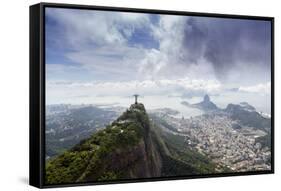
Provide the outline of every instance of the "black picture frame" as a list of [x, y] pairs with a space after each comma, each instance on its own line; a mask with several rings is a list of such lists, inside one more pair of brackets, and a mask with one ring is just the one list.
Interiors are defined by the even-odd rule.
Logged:
[[[246, 175], [269, 174], [274, 173], [274, 17], [268, 17], [256, 16], [206, 13], [202, 13], [164, 10], [142, 9], [98, 6], [80, 5], [67, 4], [45, 3], [41, 3], [30, 6], [30, 101], [30, 117], [29, 162], [29, 184], [39, 188], [47, 188], [73, 186], [95, 185], [102, 184], [124, 183], [141, 182], [170, 180], [187, 179], [202, 178], [218, 177], [239, 176]], [[271, 137], [271, 170], [260, 171], [242, 172], [216, 174], [194, 175], [171, 177], [151, 178], [135, 179], [112, 181], [79, 183], [48, 185], [44, 184], [45, 154], [45, 16], [45, 9], [47, 7], [91, 10], [114, 11], [145, 13], [152, 13], [170, 15], [175, 15], [192, 16], [205, 17], [226, 18], [241, 19], [262, 20], [271, 22]]]

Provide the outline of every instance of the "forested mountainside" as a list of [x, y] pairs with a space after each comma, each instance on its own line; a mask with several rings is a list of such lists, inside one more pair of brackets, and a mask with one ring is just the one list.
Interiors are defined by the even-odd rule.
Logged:
[[206, 157], [188, 147], [185, 143], [184, 137], [167, 132], [158, 127], [156, 123], [151, 122], [143, 104], [140, 103], [132, 105], [119, 117], [104, 129], [98, 131], [88, 138], [83, 140], [71, 149], [56, 157], [46, 162], [46, 184], [52, 184], [95, 181], [117, 180], [136, 178], [144, 178], [166, 176], [178, 176], [183, 175], [212, 173], [216, 172], [216, 165]]

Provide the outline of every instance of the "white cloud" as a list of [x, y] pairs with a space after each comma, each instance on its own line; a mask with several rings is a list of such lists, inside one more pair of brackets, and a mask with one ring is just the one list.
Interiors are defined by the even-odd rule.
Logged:
[[150, 80], [138, 81], [116, 82], [97, 82], [99, 81], [91, 82], [81, 82], [59, 81], [47, 81], [47, 93], [54, 95], [57, 94], [55, 97], [76, 96], [85, 96], [83, 95], [92, 96], [105, 96], [103, 97], [112, 96], [130, 96], [131, 94], [138, 93], [142, 95], [165, 95], [167, 96], [174, 93], [184, 94], [186, 91], [190, 94], [198, 94], [198, 92], [211, 93], [215, 93], [221, 91], [221, 85], [218, 81], [208, 80], [193, 80], [186, 78], [182, 79], [172, 80]]
[[177, 70], [177, 79], [180, 75], [181, 77], [185, 76], [180, 71], [186, 67], [180, 63], [182, 63], [181, 59], [184, 50], [182, 46], [183, 42], [183, 31], [185, 26], [184, 22], [186, 21], [186, 17], [175, 16], [171, 16], [161, 15], [159, 19], [160, 19], [158, 24], [152, 27], [152, 33], [154, 37], [159, 43], [159, 50], [152, 50], [146, 53], [141, 63], [139, 70], [140, 73], [151, 79], [164, 77], [171, 76], [175, 75], [173, 68]]
[[[46, 14], [51, 18], [55, 19], [62, 27], [65, 35], [62, 40], [63, 46], [70, 49], [66, 51], [64, 56], [72, 62], [78, 64], [82, 68], [87, 70], [93, 73], [92, 80], [97, 76], [102, 76], [105, 78], [120, 80], [154, 80], [167, 79], [188, 78], [216, 79], [213, 70], [212, 65], [207, 63], [202, 57], [199, 64], [189, 63], [188, 57], [189, 53], [184, 46], [184, 30], [189, 30], [186, 24], [188, 17], [160, 15], [159, 22], [152, 23], [148, 14], [113, 12], [109, 14], [102, 11], [83, 11], [67, 9], [49, 9]], [[128, 40], [136, 29], [145, 29], [148, 34], [152, 36], [153, 40], [159, 44], [159, 48], [150, 48], [143, 46], [133, 45], [128, 42]]]
[[149, 50], [140, 46], [138, 47], [129, 44], [128, 40], [136, 29], [142, 29], [144, 26], [149, 28], [151, 24], [149, 19], [149, 15], [145, 14], [115, 12], [109, 13], [102, 11], [91, 11], [83, 10], [83, 11], [68, 9], [47, 9], [47, 15], [55, 20], [61, 25], [59, 29], [64, 31], [63, 39], [60, 39], [62, 45], [69, 50], [64, 53], [64, 56], [72, 62], [77, 64], [81, 67], [90, 71], [96, 74], [102, 75], [106, 78], [108, 75], [109, 79], [113, 76], [119, 79], [133, 79], [138, 76], [139, 67], [145, 55]]
[[271, 92], [271, 82], [268, 82], [263, 84], [261, 83], [256, 85], [250, 86], [243, 86], [239, 87], [239, 91], [249, 93], [267, 94], [270, 94]]
[[111, 75], [120, 75], [127, 78], [133, 79], [133, 78], [137, 72], [138, 68], [136, 65], [140, 62], [145, 51], [145, 50], [141, 48], [129, 47], [117, 45], [110, 46], [104, 46], [98, 49], [83, 50], [70, 53], [66, 55], [69, 59], [75, 62], [80, 64], [87, 69], [96, 73], [98, 72], [104, 74], [104, 76]]
[[193, 29], [186, 22], [191, 18], [186, 17], [167, 15], [161, 15], [159, 18], [159, 23], [152, 26], [152, 33], [154, 37], [159, 43], [159, 49], [155, 50], [146, 51], [143, 59], [140, 64], [139, 70], [139, 75], [145, 76], [145, 79], [157, 79], [174, 78], [174, 79], [187, 77], [197, 79], [197, 78], [210, 79], [216, 80], [214, 70], [212, 66], [203, 56], [198, 58], [196, 63], [190, 59], [194, 53], [189, 51], [185, 46], [188, 41], [186, 41], [185, 32]]
[[149, 22], [148, 15], [144, 14], [129, 13], [113, 12], [110, 14], [104, 11], [78, 10], [73, 9], [69, 9], [49, 8], [46, 12], [49, 17], [54, 19], [62, 26], [66, 36], [66, 38], [72, 48], [80, 48], [93, 43], [96, 45], [120, 44], [124, 44], [135, 29], [135, 28], [140, 27]]

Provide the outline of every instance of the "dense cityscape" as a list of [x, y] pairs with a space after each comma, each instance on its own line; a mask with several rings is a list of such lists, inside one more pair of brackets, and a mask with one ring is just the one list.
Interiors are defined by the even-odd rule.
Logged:
[[264, 147], [258, 142], [256, 142], [256, 138], [261, 137], [266, 135], [266, 132], [250, 127], [244, 127], [241, 129], [232, 128], [238, 123], [225, 115], [219, 115], [211, 114], [209, 115], [205, 115], [194, 117], [187, 119], [181, 118], [181, 119], [167, 115], [160, 116], [170, 125], [176, 129], [176, 131], [170, 131], [170, 132], [184, 136], [185, 136], [187, 144], [201, 153], [205, 154], [218, 164], [218, 169], [225, 166], [234, 171], [269, 170], [270, 168], [270, 162], [271, 153], [269, 147]]

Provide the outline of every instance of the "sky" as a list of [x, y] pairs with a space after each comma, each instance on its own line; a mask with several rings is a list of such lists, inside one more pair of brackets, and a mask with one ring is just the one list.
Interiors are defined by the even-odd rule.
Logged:
[[46, 8], [46, 54], [47, 104], [69, 103], [76, 104], [89, 103], [127, 105], [133, 101], [132, 95], [136, 93], [141, 94], [140, 100], [150, 108], [165, 107], [165, 103], [170, 103], [168, 107], [173, 107], [173, 103], [178, 104], [183, 100], [194, 102], [199, 101], [205, 94], [209, 94], [212, 100], [221, 107], [225, 107], [229, 103], [236, 103], [247, 101], [261, 111], [270, 113], [271, 61], [271, 26], [269, 21], [186, 16], [117, 12], [55, 8]]

